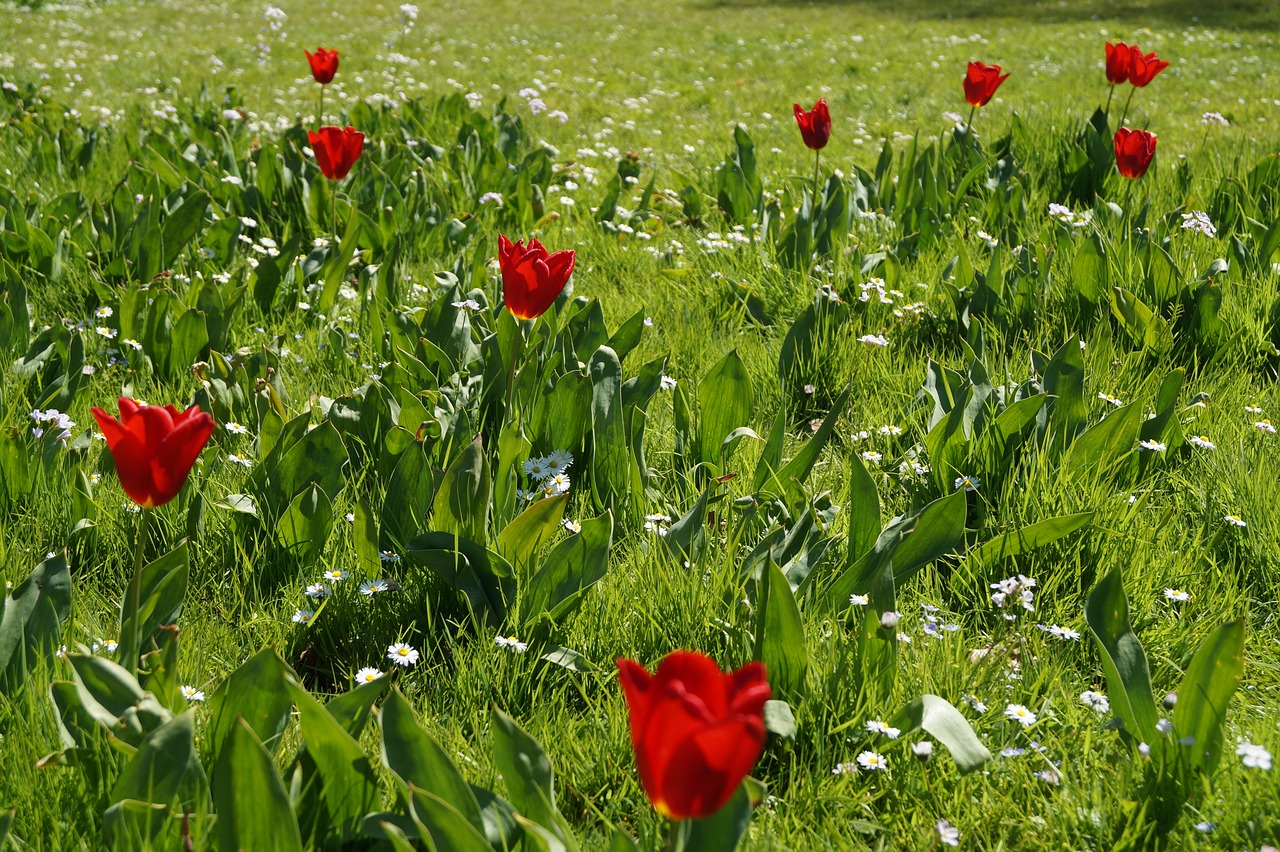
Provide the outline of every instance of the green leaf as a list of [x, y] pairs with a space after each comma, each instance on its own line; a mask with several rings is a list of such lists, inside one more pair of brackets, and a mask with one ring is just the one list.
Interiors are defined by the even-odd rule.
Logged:
[[238, 717], [232, 724], [215, 767], [213, 782], [214, 805], [217, 811], [216, 828], [219, 848], [225, 852], [255, 852], [262, 850], [302, 850], [302, 839], [287, 791], [277, 773], [270, 754], [259, 741], [250, 725]]
[[985, 562], [1017, 556], [1056, 541], [1090, 524], [1097, 512], [1086, 512], [1051, 518], [999, 535], [968, 551], [966, 558]]
[[[415, 787], [435, 795], [455, 808], [473, 827], [482, 832], [484, 828], [479, 805], [469, 786], [444, 750], [417, 721], [411, 706], [398, 690], [392, 690], [378, 714], [382, 737], [382, 758], [384, 765], [402, 781], [406, 788]], [[447, 838], [436, 838], [437, 844], [446, 842]]]
[[530, 576], [536, 565], [534, 558], [537, 551], [560, 527], [570, 494], [566, 493], [552, 497], [536, 500], [503, 529], [497, 539], [497, 550], [525, 577]]
[[1130, 736], [1149, 744], [1155, 744], [1159, 735], [1156, 729], [1157, 715], [1146, 656], [1137, 637], [1130, 627], [1127, 602], [1119, 568], [1115, 568], [1105, 576], [1088, 596], [1085, 611], [1086, 620], [1098, 646], [1112, 706]]
[[491, 715], [494, 761], [506, 784], [511, 802], [520, 814], [550, 831], [567, 845], [570, 840], [560, 823], [555, 807], [554, 776], [551, 762], [541, 745], [509, 716], [495, 706]]
[[813, 436], [800, 450], [777, 474], [777, 479], [787, 491], [794, 487], [793, 483], [804, 484], [818, 459], [821, 450], [825, 446], [834, 430], [839, 419], [843, 415], [852, 391], [852, 385], [848, 385], [839, 396]]
[[312, 563], [317, 559], [327, 541], [333, 526], [332, 504], [325, 493], [318, 485], [313, 484], [293, 499], [276, 524], [276, 536], [281, 547], [292, 556], [306, 563]]
[[325, 708], [339, 725], [354, 738], [359, 739], [368, 721], [373, 716], [373, 706], [388, 691], [392, 681], [387, 678], [378, 678], [371, 682], [360, 684], [349, 690], [333, 697], [325, 704]]
[[71, 603], [71, 583], [68, 563], [64, 553], [45, 560], [38, 564], [29, 576], [6, 598], [0, 601], [0, 675], [7, 673], [13, 682], [20, 683], [25, 674], [27, 656], [45, 657], [58, 647], [59, 626], [69, 616]]
[[577, 608], [586, 592], [603, 578], [608, 568], [608, 558], [612, 542], [613, 520], [610, 512], [599, 517], [583, 522], [580, 531], [557, 544], [548, 555], [541, 570], [532, 578], [523, 594], [521, 624], [527, 627], [532, 621], [545, 617], [556, 623]]
[[847, 502], [849, 522], [847, 561], [853, 561], [865, 554], [874, 544], [881, 530], [880, 505], [876, 485], [857, 453], [850, 453], [849, 496]]
[[663, 547], [681, 565], [695, 562], [701, 554], [705, 546], [705, 537], [707, 509], [713, 485], [709, 484], [689, 511], [674, 522], [662, 538]]
[[790, 740], [794, 740], [797, 732], [797, 724], [792, 709], [786, 701], [777, 699], [771, 699], [764, 704], [763, 716], [766, 730], [772, 734]]
[[1072, 270], [1072, 278], [1077, 292], [1084, 301], [1096, 305], [1105, 293], [1109, 292], [1108, 271], [1105, 249], [1099, 235], [1095, 234], [1083, 241], [1073, 261]]
[[9, 810], [0, 814], [0, 850], [7, 849], [6, 845], [8, 840], [10, 831], [16, 812], [16, 808], [10, 808]]
[[[356, 555], [356, 574], [370, 580], [376, 579], [382, 576], [381, 551], [379, 547], [379, 540], [377, 519], [370, 506], [367, 496], [362, 494], [356, 505], [354, 533], [354, 547]], [[416, 444], [411, 444], [409, 451], [416, 449]]]
[[136, 672], [139, 655], [146, 652], [161, 626], [175, 623], [180, 614], [189, 579], [188, 543], [184, 540], [178, 547], [144, 567], [133, 577], [122, 606], [117, 656], [131, 672]]
[[978, 768], [991, 758], [991, 754], [978, 738], [967, 720], [953, 705], [936, 695], [925, 694], [916, 698], [894, 716], [888, 724], [901, 730], [904, 737], [921, 729], [936, 739], [946, 747], [955, 761], [960, 772], [966, 774]]
[[762, 573], [755, 641], [754, 658], [764, 662], [770, 683], [776, 696], [787, 698], [801, 694], [804, 688], [809, 659], [802, 620], [798, 606], [786, 577], [770, 556]]
[[226, 739], [238, 723], [247, 724], [259, 741], [268, 745], [273, 754], [290, 716], [293, 702], [286, 680], [294, 678], [294, 672], [273, 648], [263, 649], [237, 668], [219, 684], [208, 700], [209, 722], [206, 737], [210, 745], [210, 753], [216, 760]]
[[194, 712], [188, 711], [170, 720], [153, 731], [143, 740], [137, 751], [116, 780], [109, 795], [112, 804], [127, 799], [166, 805], [174, 801], [188, 776], [203, 778], [203, 771], [196, 755], [194, 739]]
[[1050, 425], [1059, 441], [1069, 442], [1083, 426], [1088, 418], [1083, 396], [1084, 364], [1078, 337], [1073, 335], [1056, 352], [1044, 371], [1044, 390], [1053, 400], [1050, 416]]
[[314, 761], [320, 777], [320, 793], [331, 819], [338, 830], [353, 829], [363, 815], [374, 808], [380, 798], [376, 778], [361, 747], [327, 710], [303, 687], [290, 678], [287, 684], [298, 710], [301, 730], [308, 753]]
[[1174, 735], [1180, 739], [1189, 736], [1195, 738], [1189, 750], [1189, 772], [1199, 770], [1211, 775], [1220, 758], [1227, 707], [1243, 675], [1244, 619], [1236, 619], [1221, 626], [1201, 644], [1185, 673], [1180, 686], [1172, 720]]
[[431, 848], [447, 850], [451, 852], [493, 852], [493, 848], [483, 834], [479, 831], [453, 806], [438, 796], [430, 792], [410, 787], [410, 803], [413, 816], [420, 826], [420, 839], [429, 844]]
[[604, 509], [614, 508], [621, 510], [626, 504], [630, 481], [631, 460], [627, 445], [624, 412], [621, 395], [622, 381], [621, 365], [614, 350], [602, 345], [591, 358], [588, 368], [591, 381], [591, 422], [592, 450], [589, 470], [592, 488], [598, 506]]
[[698, 396], [700, 411], [700, 433], [701, 462], [718, 463], [722, 443], [735, 429], [749, 424], [753, 408], [753, 389], [748, 370], [735, 348], [727, 353], [698, 384]]
[[1106, 417], [1083, 432], [1071, 445], [1063, 462], [1064, 466], [1074, 474], [1100, 468], [1105, 470], [1132, 451], [1138, 438], [1142, 420], [1142, 407], [1137, 403], [1132, 403], [1114, 410]]
[[751, 820], [752, 806], [745, 781], [718, 812], [705, 819], [692, 821], [689, 830], [688, 841], [685, 848], [702, 852], [734, 852], [747, 832]]
[[458, 538], [446, 533], [430, 532], [415, 537], [404, 546], [403, 556], [414, 563], [428, 568], [449, 586], [465, 594], [474, 614], [495, 626], [505, 621], [508, 604], [514, 602], [516, 587], [514, 573], [509, 564], [497, 554], [467, 539]]
[[487, 541], [487, 519], [490, 485], [488, 464], [481, 435], [477, 435], [457, 457], [446, 471], [435, 497], [433, 505], [432, 527], [437, 530], [481, 543]]

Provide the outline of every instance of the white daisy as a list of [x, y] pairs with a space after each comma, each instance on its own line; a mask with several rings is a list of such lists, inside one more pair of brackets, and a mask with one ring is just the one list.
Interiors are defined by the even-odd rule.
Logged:
[[1018, 704], [1009, 704], [1004, 711], [1004, 715], [1008, 718], [1018, 722], [1025, 727], [1033, 725], [1037, 720], [1037, 716], [1024, 705]]
[[865, 723], [865, 727], [868, 732], [882, 734], [886, 736], [890, 739], [896, 739], [900, 734], [900, 729], [893, 727], [880, 720], [870, 720]]
[[1231, 525], [1242, 528], [1247, 526], [1246, 522], [1238, 516], [1230, 514], [1224, 516], [1224, 520]]
[[387, 658], [392, 662], [403, 667], [407, 667], [417, 663], [420, 656], [419, 652], [408, 644], [402, 642], [398, 642], [387, 647]]
[[189, 702], [199, 703], [205, 701], [205, 695], [204, 691], [196, 689], [195, 687], [187, 685], [183, 685], [180, 689], [182, 695], [185, 700]]
[[857, 756], [857, 762], [860, 767], [866, 770], [887, 770], [888, 766], [888, 758], [882, 755], [868, 750], [861, 753]]
[[292, 617], [292, 621], [295, 623], [304, 624], [309, 624], [315, 615], [314, 611], [304, 610], [296, 610]]
[[1216, 445], [1205, 436], [1201, 435], [1191, 436], [1188, 440], [1190, 443], [1199, 448], [1207, 450], [1216, 450]]
[[360, 684], [370, 683], [385, 676], [383, 671], [373, 667], [363, 667], [355, 675], [355, 681]]
[[502, 647], [510, 649], [516, 653], [522, 653], [526, 651], [528, 647], [527, 643], [522, 642], [514, 637], [504, 637], [500, 635], [495, 638], [495, 643], [498, 647]]
[[333, 582], [338, 582], [346, 579], [347, 575], [347, 572], [339, 569], [331, 569], [325, 571], [322, 576], [326, 580]]

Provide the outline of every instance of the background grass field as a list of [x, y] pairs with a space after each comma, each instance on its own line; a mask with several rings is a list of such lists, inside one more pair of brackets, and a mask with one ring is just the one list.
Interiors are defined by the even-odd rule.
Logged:
[[[967, 60], [1001, 62], [1013, 75], [975, 122], [979, 135], [1002, 135], [1016, 112], [1048, 150], [1106, 100], [1102, 42], [1123, 37], [1171, 61], [1171, 67], [1135, 99], [1129, 123], [1159, 132], [1158, 169], [1141, 185], [1160, 214], [1184, 204], [1200, 210], [1222, 175], [1239, 175], [1280, 143], [1279, 11], [1269, 2], [753, 2], [449, 0], [423, 7], [410, 27], [394, 2], [280, 2], [288, 22], [271, 32], [258, 2], [114, 2], [29, 9], [3, 6], [0, 79], [46, 83], [58, 100], [117, 126], [162, 115], [167, 105], [232, 86], [264, 135], [315, 115], [316, 95], [301, 50], [320, 44], [342, 50], [342, 67], [328, 101], [433, 99], [453, 91], [478, 94], [486, 109], [507, 97], [536, 138], [606, 174], [631, 150], [663, 183], [707, 172], [724, 158], [735, 122], [754, 135], [766, 186], [800, 185], [813, 167], [789, 112], [826, 96], [835, 120], [826, 166], [872, 168], [885, 137], [900, 145], [950, 133], [949, 112], [968, 115], [959, 84]], [[1253, 849], [1280, 842], [1275, 772], [1245, 768], [1230, 750], [1242, 738], [1280, 752], [1280, 479], [1280, 441], [1252, 424], [1280, 412], [1264, 321], [1277, 287], [1275, 273], [1223, 285], [1234, 338], [1211, 360], [1158, 364], [1103, 321], [1079, 328], [1062, 289], [1050, 291], [1028, 333], [987, 338], [989, 364], [1015, 381], [1029, 376], [1031, 349], [1052, 353], [1076, 332], [1085, 340], [1086, 394], [1092, 419], [1110, 410], [1097, 394], [1151, 402], [1167, 369], [1189, 367], [1179, 409], [1187, 433], [1209, 435], [1218, 449], [1170, 458], [1134, 492], [1103, 481], [1067, 480], [1043, 463], [1000, 493], [978, 492], [995, 532], [1074, 512], [1099, 512], [1085, 533], [1005, 564], [930, 566], [903, 595], [905, 645], [898, 697], [927, 692], [982, 700], [989, 712], [965, 711], [990, 749], [1025, 748], [963, 778], [941, 759], [920, 767], [900, 748], [888, 773], [832, 774], [861, 749], [861, 721], [884, 709], [845, 705], [822, 689], [849, 638], [828, 620], [805, 624], [815, 669], [796, 742], [771, 746], [757, 771], [772, 795], [754, 816], [748, 849], [932, 848], [938, 818], [957, 825], [965, 848], [1103, 849], [1126, 819], [1140, 766], [1078, 693], [1106, 687], [1082, 617], [1084, 597], [1101, 574], [1119, 564], [1159, 692], [1172, 687], [1198, 642], [1225, 619], [1246, 618], [1246, 668], [1228, 723], [1229, 748], [1211, 791], [1172, 836], [1179, 848]], [[423, 650], [423, 661], [399, 678], [424, 723], [479, 783], [496, 783], [485, 743], [490, 704], [502, 706], [548, 747], [559, 775], [560, 807], [581, 832], [602, 846], [603, 819], [628, 827], [646, 848], [658, 848], [661, 828], [637, 781], [612, 660], [627, 655], [651, 664], [674, 647], [702, 648], [726, 665], [746, 661], [735, 579], [742, 552], [715, 546], [694, 571], [675, 571], [640, 530], [615, 543], [609, 574], [572, 624], [566, 643], [597, 668], [577, 675], [495, 646], [448, 606], [432, 607], [425, 582], [391, 596], [333, 599], [312, 629], [291, 622], [307, 584], [353, 560], [347, 527], [340, 523], [319, 565], [263, 564], [215, 510], [193, 550], [193, 585], [182, 620], [184, 681], [209, 691], [254, 651], [274, 645], [322, 690], [340, 690], [356, 667], [382, 664], [385, 645], [402, 638]], [[679, 277], [647, 245], [600, 232], [586, 209], [600, 193], [587, 187], [540, 236], [549, 247], [577, 249], [576, 293], [600, 297], [610, 326], [643, 308], [654, 323], [636, 358], [671, 355], [666, 373], [690, 385], [735, 346], [753, 374], [757, 433], [793, 399], [780, 387], [775, 366], [783, 333], [825, 280], [855, 294], [861, 273], [837, 256], [820, 278], [783, 270], [752, 251], [702, 249], [697, 231], [666, 230], [652, 246], [685, 245]], [[848, 454], [872, 449], [894, 458], [924, 436], [926, 411], [915, 402], [928, 357], [959, 368], [961, 349], [921, 334], [880, 350], [854, 342], [883, 324], [859, 320], [830, 351], [810, 417], [851, 380], [853, 402], [840, 438], [825, 451], [810, 485], [844, 504]], [[0, 701], [0, 807], [17, 806], [13, 832], [32, 849], [97, 848], [102, 827], [74, 770], [35, 768], [58, 743], [46, 692], [31, 687]], [[136, 518], [111, 480], [103, 480], [96, 561], [75, 566], [75, 641], [110, 636], [129, 569]], [[253, 313], [232, 335], [239, 346], [284, 334], [296, 363], [282, 372], [295, 412], [366, 382], [371, 353], [336, 365], [320, 355], [322, 333], [297, 314], [266, 330]], [[0, 512], [0, 577], [17, 583], [45, 553], [65, 546], [68, 500], [50, 486], [27, 505]], [[0, 144], [4, 180], [19, 193], [47, 199], [68, 188], [103, 196], [126, 167], [122, 144], [106, 145], [87, 173], [47, 174], [32, 168], [18, 145]], [[979, 253], [978, 237], [957, 222], [950, 236], [909, 265], [905, 278], [938, 316], [952, 312], [939, 281], [958, 241]], [[989, 605], [987, 582], [1021, 571], [1038, 579], [1037, 612], [1010, 628]], [[249, 439], [225, 435], [205, 455], [202, 486], [212, 498], [239, 491], [245, 475], [225, 454], [249, 455]], [[78, 270], [63, 289], [31, 289], [40, 322], [89, 318], [92, 292]], [[92, 423], [88, 404], [110, 405], [129, 377], [103, 368], [71, 415], [81, 430]], [[652, 408], [650, 465], [664, 472], [672, 449], [670, 402], [659, 397]], [[1229, 250], [1224, 241], [1181, 236], [1179, 263], [1198, 274]], [[727, 289], [731, 278], [760, 288], [771, 324], [751, 323]], [[188, 399], [195, 385], [138, 378], [132, 392], [153, 402]], [[15, 383], [0, 394], [0, 426], [26, 429], [29, 403]], [[920, 631], [920, 604], [936, 605], [960, 629], [937, 641]], [[909, 505], [909, 490], [874, 470], [886, 519]], [[1026, 704], [1041, 720], [1027, 731], [1000, 717], [1006, 703]], [[451, 259], [417, 257], [404, 271], [424, 282]], [[1086, 632], [1082, 642], [1062, 642], [1033, 627], [1038, 621]], [[169, 509], [159, 513], [167, 542], [183, 534], [184, 519]], [[833, 750], [824, 729], [852, 720], [845, 750]], [[549, 111], [531, 116], [517, 92], [536, 87]], [[1186, 158], [1195, 178], [1183, 196], [1169, 175]], [[1040, 222], [1053, 198], [1037, 186], [1028, 215]], [[975, 663], [970, 652], [996, 643], [1002, 651]], [[1222, 113], [1230, 127], [1200, 124], [1204, 112]], [[1166, 587], [1189, 591], [1187, 603], [1166, 600]], [[875, 435], [886, 424], [905, 430], [899, 439]]]

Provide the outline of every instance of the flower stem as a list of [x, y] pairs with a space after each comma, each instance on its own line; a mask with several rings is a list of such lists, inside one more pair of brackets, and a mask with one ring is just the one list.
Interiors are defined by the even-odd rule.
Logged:
[[969, 150], [975, 145], [972, 127], [977, 107], [971, 105], [971, 111], [966, 123], [965, 134], [965, 143], [961, 172], [959, 176], [960, 181], [963, 181], [968, 168], [969, 156]]
[[671, 836], [671, 846], [672, 852], [686, 852], [688, 845], [692, 828], [692, 820], [681, 820], [673, 821]]
[[324, 125], [324, 97], [325, 87], [322, 83], [320, 87], [319, 102], [317, 117], [317, 125]]
[[821, 152], [820, 149], [815, 149], [815, 161], [813, 181], [814, 188], [813, 201], [813, 210], [816, 211], [818, 205], [819, 191], [820, 161]]
[[131, 674], [137, 675], [141, 646], [141, 626], [138, 621], [140, 604], [141, 576], [143, 570], [147, 532], [150, 510], [145, 508], [140, 513], [138, 526], [135, 538], [135, 550], [134, 569], [126, 591], [121, 613], [121, 634], [119, 638], [120, 662]]
[[1115, 86], [1113, 83], [1110, 87], [1107, 102], [1104, 110], [1104, 114], [1109, 120], [1109, 112], [1115, 90]]
[[1133, 96], [1136, 91], [1136, 87], [1131, 87], [1129, 95], [1126, 100], [1124, 109], [1122, 113], [1122, 117], [1117, 126], [1118, 129], [1124, 126], [1127, 115]]

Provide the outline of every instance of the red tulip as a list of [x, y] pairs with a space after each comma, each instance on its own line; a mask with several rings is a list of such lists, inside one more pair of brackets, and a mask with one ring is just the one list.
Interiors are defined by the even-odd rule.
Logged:
[[355, 162], [360, 156], [363, 149], [364, 135], [350, 127], [325, 126], [316, 131], [308, 131], [308, 138], [321, 172], [329, 179], [339, 181], [346, 177]]
[[325, 85], [330, 83], [338, 70], [339, 60], [339, 53], [336, 49], [328, 50], [322, 47], [317, 47], [315, 54], [304, 50], [310, 65], [313, 77], [318, 84]]
[[112, 454], [121, 486], [129, 498], [144, 508], [155, 508], [172, 500], [186, 481], [192, 467], [216, 426], [213, 417], [194, 406], [180, 413], [173, 405], [159, 406], [142, 405], [122, 396], [118, 401], [120, 417], [119, 421], [97, 406], [91, 409]]
[[552, 304], [564, 288], [573, 271], [576, 257], [573, 250], [562, 250], [550, 255], [538, 240], [531, 238], [527, 246], [521, 241], [511, 242], [501, 234], [499, 258], [502, 278], [504, 303], [513, 316], [522, 320], [534, 319], [543, 314]]
[[1106, 75], [1109, 82], [1113, 85], [1119, 85], [1129, 80], [1130, 66], [1130, 47], [1123, 42], [1113, 43], [1108, 42], [1105, 46], [1106, 58]]
[[1160, 60], [1155, 52], [1144, 55], [1138, 46], [1130, 46], [1129, 70], [1128, 79], [1136, 87], [1145, 87], [1157, 75], [1170, 64], [1166, 61]]
[[1146, 131], [1121, 128], [1115, 132], [1114, 143], [1117, 168], [1121, 175], [1130, 179], [1140, 179], [1146, 172], [1154, 156], [1157, 140], [1156, 135]]
[[832, 127], [827, 102], [823, 99], [819, 99], [811, 111], [805, 112], [799, 103], [794, 104], [794, 114], [805, 145], [811, 149], [816, 150], [822, 149], [827, 143], [831, 134]]
[[632, 742], [643, 788], [657, 811], [670, 819], [704, 818], [721, 809], [757, 762], [766, 741], [762, 710], [771, 693], [763, 663], [753, 662], [731, 673], [722, 673], [714, 660], [699, 652], [675, 651], [663, 659], [652, 677], [639, 663], [628, 659], [618, 659], [619, 679], [629, 710]]
[[983, 106], [990, 101], [998, 88], [1009, 75], [1001, 75], [1001, 65], [986, 65], [981, 62], [969, 62], [967, 72], [963, 84], [966, 100], [973, 107]]

